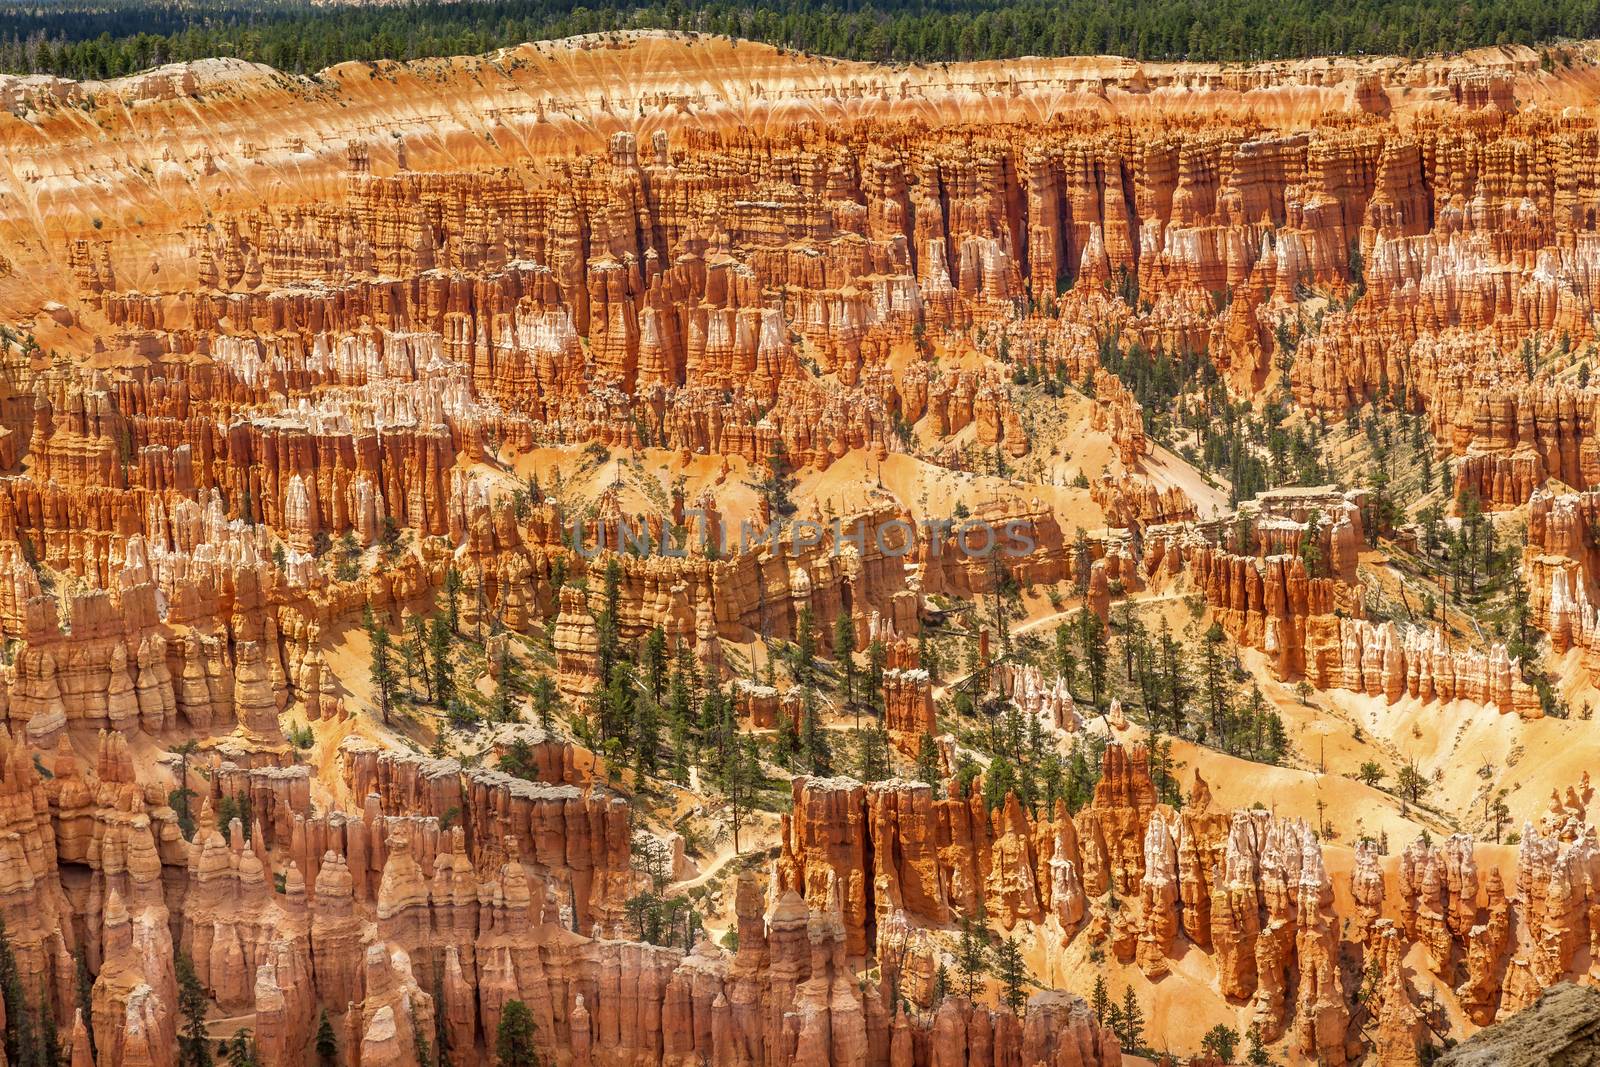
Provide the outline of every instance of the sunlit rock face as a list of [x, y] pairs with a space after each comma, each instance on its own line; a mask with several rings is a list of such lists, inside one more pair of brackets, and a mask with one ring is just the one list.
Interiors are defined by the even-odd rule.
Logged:
[[[1510, 736], [1488, 771], [1582, 747], [1546, 709], [1581, 700], [1600, 651], [1600, 474], [1593, 367], [1600, 253], [1593, 55], [1578, 45], [1558, 71], [1515, 47], [1440, 61], [1338, 60], [1211, 68], [1101, 58], [884, 69], [709, 38], [618, 34], [405, 65], [346, 65], [307, 79], [220, 59], [94, 84], [0, 77], [0, 131], [16, 162], [0, 176], [0, 911], [25, 1003], [2, 1023], [77, 1067], [151, 1067], [177, 1062], [201, 1000], [215, 1041], [247, 1028], [264, 1067], [355, 1065], [490, 1064], [524, 1008], [543, 1061], [586, 1067], [1113, 1067], [1139, 1038], [1094, 1000], [1095, 977], [1142, 1006], [1150, 1044], [1191, 1056], [1211, 1026], [1231, 1026], [1292, 1061], [1421, 1063], [1443, 1019], [1453, 1040], [1535, 1004], [1545, 988], [1586, 977], [1600, 938], [1600, 878], [1587, 782], [1457, 783], [1450, 737]], [[1226, 402], [1319, 430], [1380, 407], [1402, 413], [1438, 472], [1444, 526], [1486, 510], [1517, 545], [1527, 624], [1368, 610], [1406, 535], [1371, 525], [1372, 489], [1347, 469], [1254, 493], [1230, 492], [1194, 426]], [[1127, 634], [1136, 614], [1222, 636], [1237, 688], [1306, 709], [1277, 768], [1156, 735]], [[1430, 808], [1355, 783], [1360, 760], [1428, 748]], [[1096, 704], [1063, 653], [1091, 618], [1110, 628], [1112, 698]], [[1339, 836], [1322, 794], [1343, 787], [1412, 837]], [[986, 926], [990, 959], [1013, 938], [1027, 981], [969, 975], [960, 958]], [[1210, 389], [1199, 421], [1143, 376], [1133, 352]], [[1340, 748], [1313, 771], [1311, 738], [1348, 734], [1353, 706], [1388, 748]], [[1026, 544], [1012, 555], [973, 551], [975, 528]], [[1006, 731], [1055, 761], [995, 758]], [[764, 784], [738, 798], [748, 756]]]

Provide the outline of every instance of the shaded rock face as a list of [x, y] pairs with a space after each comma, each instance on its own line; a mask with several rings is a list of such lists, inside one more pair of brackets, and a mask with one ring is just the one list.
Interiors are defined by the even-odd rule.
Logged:
[[1588, 987], [1563, 982], [1544, 991], [1534, 1003], [1509, 1018], [1472, 1036], [1436, 1061], [1447, 1067], [1534, 1067], [1538, 1065], [1561, 1065], [1565, 1067], [1585, 1067], [1600, 1063], [1600, 992]]

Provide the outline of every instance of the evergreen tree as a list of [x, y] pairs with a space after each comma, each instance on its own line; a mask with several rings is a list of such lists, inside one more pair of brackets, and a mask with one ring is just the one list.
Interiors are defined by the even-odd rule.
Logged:
[[1225, 1063], [1233, 1063], [1233, 1054], [1238, 1042], [1238, 1033], [1234, 1028], [1218, 1023], [1201, 1038], [1201, 1049]]
[[989, 970], [989, 949], [986, 941], [972, 920], [964, 920], [956, 952], [956, 969], [959, 977], [961, 994], [970, 1000], [976, 997], [982, 986], [983, 979]]
[[229, 1067], [258, 1067], [252, 1031], [246, 1029], [236, 1033], [230, 1042], [226, 1042], [225, 1060]]
[[1014, 938], [1009, 937], [993, 946], [994, 973], [1002, 985], [1002, 1000], [1014, 1014], [1020, 1015], [1027, 1000], [1026, 986], [1028, 982], [1028, 974], [1020, 947]]
[[183, 1067], [211, 1067], [213, 1060], [207, 1040], [205, 1017], [208, 1005], [208, 997], [194, 970], [192, 962], [187, 954], [180, 952], [176, 958], [176, 972], [178, 988], [179, 1013], [181, 1020], [179, 1043], [179, 1064]]
[[1267, 746], [1266, 754], [1268, 762], [1275, 763], [1280, 762], [1288, 750], [1288, 741], [1281, 715], [1274, 709], [1267, 711], [1266, 720]]
[[[1114, 54], [1140, 60], [1189, 60], [1212, 63], [1330, 55], [1419, 55], [1506, 44], [1532, 45], [1594, 36], [1594, 13], [1587, 7], [1550, 3], [1454, 6], [1430, 0], [1403, 9], [1372, 1], [1338, 6], [1207, 1], [1191, 7], [1117, 0], [966, 8], [901, 6], [826, 8], [783, 2], [754, 9], [714, 0], [704, 4], [633, 7], [606, 2], [590, 7], [501, 7], [477, 2], [418, 10], [397, 23], [392, 12], [360, 6], [334, 12], [288, 4], [193, 11], [187, 7], [141, 6], [125, 8], [37, 5], [7, 13], [0, 37], [0, 72], [49, 73], [80, 79], [116, 78], [163, 63], [233, 54], [302, 75], [348, 60], [411, 60], [430, 55], [473, 53], [515, 44], [627, 28], [714, 32], [852, 60], [928, 63], [1004, 59], [1023, 54]], [[1176, 359], [1134, 343], [1125, 353], [1113, 337], [1101, 344], [1101, 367], [1124, 378], [1146, 411], [1161, 410], [1203, 371], [1188, 354]], [[762, 481], [752, 483], [785, 515], [793, 479], [776, 441]], [[1016, 360], [1017, 382], [1037, 380], [1055, 396], [1071, 380], [1062, 360], [1035, 366]], [[1348, 256], [1340, 309], [1351, 308], [1365, 294], [1364, 265], [1358, 249]], [[1202, 426], [1202, 437], [1211, 439], [1234, 467], [1250, 457], [1233, 432]], [[1120, 268], [1108, 289], [1131, 307], [1141, 307], [1137, 272]], [[1027, 298], [1048, 314], [1054, 314], [1055, 279], [1041, 279]], [[1296, 337], [1285, 325], [1280, 331], [1278, 369], [1291, 368]], [[915, 351], [928, 354], [927, 323], [919, 316], [910, 329]], [[512, 505], [520, 514], [543, 500], [530, 486]], [[1541, 62], [1547, 72], [1567, 62], [1562, 52], [1543, 50]], [[1522, 371], [1537, 370], [1537, 349], [1530, 345], [1522, 351]], [[660, 422], [640, 422], [643, 440], [661, 440]], [[1091, 396], [1096, 387], [1092, 368], [1080, 386]], [[130, 440], [119, 448], [125, 463], [135, 447]], [[895, 431], [908, 440], [912, 429], [901, 420]], [[1228, 294], [1212, 294], [1218, 308], [1227, 308]]]
[[762, 779], [757, 748], [753, 738], [734, 739], [730, 756], [726, 761], [718, 786], [728, 806], [735, 854], [740, 852], [739, 834], [742, 824], [758, 797]]
[[88, 967], [86, 954], [81, 946], [74, 954], [77, 1007], [85, 1023], [85, 1032], [88, 1039], [88, 1047], [91, 1060], [95, 1057], [96, 1047], [92, 1024], [93, 1012], [92, 992], [93, 978]]
[[1153, 727], [1147, 745], [1151, 778], [1160, 802], [1176, 807], [1182, 807], [1182, 793], [1175, 771], [1171, 739], [1160, 735]]
[[1230, 749], [1227, 729], [1230, 712], [1230, 697], [1229, 661], [1225, 653], [1226, 636], [1219, 623], [1213, 622], [1203, 637], [1201, 652], [1201, 684], [1207, 717], [1206, 734], [1213, 743], [1226, 750]]
[[666, 638], [663, 630], [659, 625], [651, 629], [646, 638], [644, 652], [644, 670], [645, 684], [657, 706], [663, 704], [667, 665]]
[[774, 745], [775, 761], [788, 768], [794, 769], [799, 766], [798, 759], [800, 752], [800, 738], [798, 725], [785, 710], [780, 708], [777, 716]]
[[407, 643], [407, 668], [413, 672], [410, 677], [413, 684], [420, 680], [424, 683], [428, 702], [434, 703], [433, 677], [429, 668], [429, 650], [431, 643], [427, 624], [420, 615], [413, 615], [411, 619], [411, 627]]
[[793, 474], [782, 438], [775, 436], [766, 463], [766, 476], [755, 482], [749, 483], [766, 501], [772, 516], [780, 520], [786, 518], [795, 512], [796, 506], [790, 498], [797, 481]]
[[808, 604], [801, 608], [797, 618], [796, 631], [795, 663], [794, 670], [796, 681], [802, 684], [810, 684], [813, 677], [816, 647], [816, 639], [813, 616]]
[[644, 773], [655, 774], [658, 768], [660, 756], [660, 709], [649, 694], [645, 693], [637, 700], [633, 730], [633, 741], [636, 769]]
[[920, 739], [918, 753], [916, 758], [918, 779], [937, 789], [942, 779], [942, 758], [937, 743], [931, 734], [924, 733]]
[[1062, 622], [1057, 627], [1055, 637], [1055, 664], [1058, 674], [1071, 693], [1075, 689], [1078, 678], [1078, 663], [1075, 648], [1075, 637], [1073, 629], [1068, 623]]
[[518, 704], [527, 687], [522, 668], [512, 651], [509, 638], [501, 644], [496, 663], [496, 686], [493, 716], [494, 721], [502, 723], [515, 721], [520, 717]]
[[1096, 614], [1084, 607], [1077, 614], [1077, 626], [1080, 648], [1084, 664], [1088, 674], [1092, 703], [1097, 708], [1102, 707], [1102, 700], [1107, 688], [1107, 671], [1108, 649], [1104, 625]]
[[434, 1039], [435, 1049], [434, 1067], [452, 1067], [450, 1053], [451, 1049], [448, 1012], [439, 1009], [445, 1002], [442, 974], [436, 969], [434, 985], [435, 1023]]
[[369, 631], [371, 654], [369, 678], [377, 697], [381, 720], [385, 725], [389, 725], [391, 704], [397, 679], [392, 664], [392, 645], [389, 631], [381, 624], [375, 622]]
[[1397, 777], [1397, 787], [1406, 800], [1413, 804], [1419, 803], [1421, 798], [1430, 790], [1432, 784], [1427, 777], [1420, 772], [1414, 760], [1398, 770]]
[[445, 706], [455, 694], [454, 669], [450, 656], [453, 639], [452, 630], [446, 617], [435, 614], [428, 627], [428, 655], [432, 669], [431, 676], [430, 697], [436, 705]]
[[446, 615], [449, 631], [456, 636], [460, 635], [459, 597], [464, 587], [464, 580], [459, 570], [452, 564], [446, 570], [443, 588], [446, 599]]
[[682, 672], [674, 670], [669, 687], [669, 700], [667, 711], [672, 740], [672, 779], [681, 784], [688, 782], [688, 768], [693, 742], [689, 712], [690, 696]]
[[600, 696], [601, 722], [601, 738], [615, 738], [625, 746], [630, 740], [630, 727], [634, 724], [636, 709], [634, 678], [631, 663], [618, 663], [611, 672], [609, 682]]
[[1271, 1062], [1260, 1032], [1259, 1026], [1252, 1024], [1246, 1035], [1248, 1047], [1246, 1062], [1253, 1067], [1267, 1067]]
[[420, 1028], [415, 1028], [413, 1032], [415, 1058], [419, 1067], [436, 1067], [433, 1061], [432, 1051], [425, 1032]]
[[855, 633], [853, 623], [848, 613], [841, 612], [835, 622], [833, 638], [835, 656], [841, 668], [845, 702], [848, 707], [854, 704], [854, 685], [856, 665], [853, 658], [855, 649]]
[[1143, 1047], [1143, 1030], [1144, 1018], [1136, 996], [1131, 986], [1125, 987], [1121, 1010], [1124, 1033], [1123, 1047], [1131, 1050]]
[[35, 1027], [34, 1010], [27, 1000], [20, 973], [3, 919], [0, 919], [0, 997], [3, 1001], [6, 1023], [4, 1035], [4, 1047], [7, 1063], [27, 1067], [42, 1062], [42, 1051], [39, 1034]]
[[236, 794], [227, 794], [222, 797], [217, 810], [217, 822], [225, 831], [236, 818], [239, 822], [245, 839], [249, 840], [253, 832], [253, 803], [247, 790]]
[[1111, 1004], [1107, 985], [1103, 974], [1097, 974], [1091, 996], [1091, 1006], [1098, 1024], [1105, 1025]]
[[1267, 727], [1268, 713], [1264, 697], [1257, 683], [1252, 682], [1251, 694], [1243, 724], [1250, 754], [1259, 759], [1265, 749], [1265, 731]]
[[868, 646], [866, 650], [868, 665], [867, 677], [865, 683], [867, 688], [866, 699], [880, 716], [883, 711], [883, 690], [884, 674], [887, 655], [886, 649], [882, 641], [875, 638]]
[[876, 782], [888, 777], [890, 773], [890, 764], [888, 736], [881, 726], [869, 725], [866, 729], [857, 731], [861, 766], [861, 777], [864, 782]]
[[48, 997], [41, 985], [40, 995], [36, 1011], [36, 1016], [39, 1022], [38, 1051], [36, 1061], [39, 1067], [60, 1067], [61, 1046], [54, 1014]]
[[1164, 619], [1158, 641], [1159, 676], [1157, 687], [1159, 702], [1164, 710], [1168, 732], [1176, 734], [1181, 733], [1184, 725], [1186, 704], [1189, 698], [1189, 690], [1184, 675], [1179, 644]]
[[1117, 1037], [1120, 1044], [1125, 1042], [1125, 1029], [1121, 1006], [1113, 1002], [1108, 1011], [1105, 1025], [1112, 1030]]
[[803, 694], [803, 709], [800, 727], [800, 749], [803, 762], [812, 774], [827, 774], [831, 768], [831, 749], [826, 732], [822, 728], [814, 693], [808, 690]]
[[555, 682], [548, 674], [542, 673], [534, 678], [530, 686], [530, 697], [541, 727], [547, 732], [551, 731], [553, 712], [559, 700], [559, 693]]
[[1092, 564], [1092, 557], [1089, 549], [1086, 531], [1079, 525], [1074, 534], [1072, 575], [1074, 590], [1077, 596], [1083, 597], [1087, 594]]
[[325, 1009], [320, 1012], [319, 1024], [315, 1036], [315, 1050], [322, 1067], [331, 1067], [335, 1064], [338, 1053], [338, 1046], [335, 1034]]
[[992, 812], [1004, 805], [1008, 794], [1017, 787], [1017, 773], [1014, 764], [1004, 756], [995, 756], [984, 775], [983, 790], [983, 798], [986, 810]]
[[540, 1061], [534, 1042], [535, 1025], [532, 1014], [523, 1001], [514, 999], [506, 1002], [503, 1007], [496, 1033], [495, 1049], [499, 1067], [540, 1067]]
[[177, 815], [179, 828], [185, 839], [192, 841], [196, 829], [192, 810], [191, 799], [197, 794], [188, 787], [188, 768], [189, 758], [198, 748], [197, 739], [191, 738], [172, 748], [171, 752], [179, 757], [176, 786], [168, 795], [168, 802]]

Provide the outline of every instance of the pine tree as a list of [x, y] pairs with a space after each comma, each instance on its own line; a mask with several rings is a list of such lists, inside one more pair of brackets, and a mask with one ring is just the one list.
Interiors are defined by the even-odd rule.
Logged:
[[988, 945], [971, 919], [962, 923], [962, 930], [956, 953], [956, 967], [960, 980], [960, 992], [970, 1000], [975, 998], [982, 986], [982, 982], [989, 969], [989, 956]]
[[207, 1040], [205, 1017], [208, 1005], [208, 997], [194, 970], [192, 961], [187, 954], [180, 952], [176, 958], [179, 1009], [182, 1025], [179, 1040], [179, 1062], [182, 1067], [211, 1067], [213, 1060]]
[[430, 696], [434, 703], [442, 707], [455, 695], [454, 668], [450, 658], [450, 650], [453, 643], [452, 629], [444, 616], [434, 615], [428, 627], [428, 651], [432, 669], [431, 676]]
[[38, 1036], [34, 1028], [33, 1009], [27, 1002], [15, 956], [2, 918], [0, 918], [0, 999], [2, 999], [7, 1023], [4, 1033], [4, 1049], [7, 1063], [23, 1066], [38, 1063], [41, 1053]]
[[432, 1051], [425, 1032], [420, 1028], [415, 1028], [413, 1032], [415, 1059], [419, 1067], [436, 1067], [433, 1060]]
[[775, 736], [773, 744], [775, 761], [786, 768], [794, 769], [798, 768], [798, 757], [800, 753], [800, 739], [797, 722], [781, 707], [777, 715], [775, 729]]
[[445, 1002], [442, 975], [436, 970], [434, 986], [435, 1022], [434, 1040], [435, 1048], [434, 1067], [452, 1067], [450, 1053], [451, 1048], [448, 1012], [439, 1009]]
[[74, 954], [77, 1005], [85, 1023], [85, 1028], [91, 1060], [94, 1058], [96, 1048], [92, 1025], [93, 1011], [92, 993], [93, 977], [88, 968], [86, 954], [81, 946]]
[[881, 640], [875, 639], [869, 643], [866, 652], [869, 667], [865, 683], [867, 688], [866, 697], [869, 704], [881, 715], [883, 711], [883, 690], [884, 674], [887, 655], [885, 646]]
[[1107, 985], [1103, 974], [1097, 974], [1093, 988], [1091, 999], [1091, 1005], [1098, 1024], [1105, 1025], [1111, 1005]]
[[931, 734], [924, 733], [919, 743], [917, 759], [918, 778], [929, 785], [937, 788], [942, 780], [942, 758], [937, 743]]
[[1113, 1003], [1108, 1010], [1105, 1024], [1117, 1037], [1120, 1044], [1126, 1044], [1123, 1014], [1120, 1005]]
[[804, 694], [802, 720], [800, 726], [800, 742], [802, 759], [812, 774], [826, 774], [831, 768], [831, 749], [826, 733], [822, 728], [814, 694], [809, 690]]
[[540, 1067], [540, 1061], [534, 1043], [535, 1024], [531, 1012], [522, 1001], [513, 999], [506, 1002], [503, 1007], [496, 1034], [495, 1049], [499, 1067]]
[[552, 714], [559, 700], [558, 688], [549, 674], [541, 673], [534, 678], [530, 687], [530, 696], [541, 727], [548, 733], [552, 728]]
[[841, 668], [844, 691], [845, 705], [850, 706], [854, 704], [854, 685], [856, 665], [854, 661], [855, 641], [855, 634], [853, 622], [849, 614], [842, 612], [835, 621], [833, 638], [835, 656]]
[[429, 703], [434, 703], [433, 678], [429, 668], [428, 656], [430, 644], [427, 622], [419, 615], [413, 615], [411, 619], [411, 629], [407, 644], [408, 653], [407, 657], [408, 669], [412, 671], [411, 680], [413, 684], [419, 680], [423, 682]]
[[634, 723], [636, 708], [636, 692], [631, 663], [618, 663], [611, 672], [609, 682], [599, 697], [601, 734], [605, 738], [616, 738], [625, 748], [629, 741], [630, 726]]
[[315, 1037], [315, 1051], [323, 1067], [331, 1067], [335, 1064], [338, 1053], [338, 1046], [335, 1034], [325, 1009], [321, 1011], [319, 1023]]
[[755, 739], [748, 737], [741, 739], [736, 737], [732, 743], [732, 750], [725, 762], [719, 785], [730, 812], [730, 819], [735, 855], [740, 851], [739, 834], [743, 822], [757, 799], [761, 782], [761, 773]]
[[1107, 689], [1107, 672], [1108, 650], [1104, 625], [1097, 614], [1084, 607], [1078, 613], [1077, 624], [1080, 647], [1089, 679], [1092, 703], [1097, 708], [1102, 705], [1102, 699]]
[[253, 1036], [249, 1029], [238, 1031], [231, 1041], [227, 1043], [225, 1056], [228, 1067], [257, 1067], [258, 1061], [256, 1057]]
[[645, 683], [657, 705], [661, 705], [664, 698], [667, 662], [665, 633], [660, 626], [656, 626], [648, 634], [645, 642], [644, 657]]
[[501, 645], [495, 662], [495, 695], [492, 715], [493, 721], [501, 723], [515, 721], [519, 716], [518, 703], [525, 686], [521, 667], [512, 651], [510, 641], [505, 639]]
[[1121, 1009], [1124, 1038], [1123, 1044], [1126, 1049], [1140, 1049], [1143, 1044], [1143, 1014], [1131, 985], [1125, 988]]
[[456, 636], [460, 635], [459, 597], [464, 585], [464, 580], [459, 570], [452, 564], [446, 570], [443, 589], [446, 597], [446, 615], [449, 631]]
[[1017, 783], [1016, 767], [1003, 755], [994, 758], [984, 775], [983, 788], [983, 798], [986, 810], [992, 812], [1004, 805], [1008, 794], [1015, 790]]
[[1232, 1063], [1233, 1054], [1238, 1042], [1238, 1032], [1233, 1028], [1219, 1023], [1204, 1035], [1201, 1042], [1201, 1049], [1225, 1063]]
[[604, 686], [609, 684], [618, 661], [620, 649], [620, 591], [622, 572], [620, 561], [614, 556], [606, 562], [601, 610], [594, 618], [597, 635], [597, 662], [600, 685]]
[[1067, 622], [1062, 622], [1056, 628], [1055, 665], [1059, 676], [1066, 685], [1069, 691], [1075, 690], [1078, 674], [1078, 663], [1074, 645], [1074, 636], [1073, 629]]
[[636, 770], [653, 774], [657, 772], [660, 753], [660, 709], [649, 694], [645, 692], [636, 702], [633, 736]]
[[39, 1022], [38, 1050], [34, 1062], [40, 1067], [60, 1067], [60, 1042], [55, 1019], [48, 997], [41, 986], [40, 996], [36, 1011], [36, 1016]]
[[869, 725], [866, 729], [857, 731], [861, 765], [860, 769], [862, 782], [876, 782], [888, 777], [890, 772], [889, 748], [887, 734], [879, 725]]
[[767, 472], [763, 479], [748, 484], [767, 501], [771, 514], [781, 520], [795, 513], [796, 506], [789, 497], [798, 481], [792, 472], [785, 448], [781, 438], [775, 437], [766, 462]]
[[370, 681], [377, 696], [381, 720], [387, 726], [390, 721], [390, 710], [397, 679], [392, 666], [392, 645], [389, 632], [382, 624], [374, 623], [369, 632], [371, 647]]
[[795, 673], [796, 681], [802, 684], [809, 684], [813, 676], [816, 646], [813, 616], [809, 605], [802, 607], [798, 615], [796, 628]]
[[688, 781], [688, 768], [693, 740], [689, 718], [690, 698], [681, 672], [674, 670], [669, 687], [669, 701], [667, 711], [672, 740], [672, 779], [682, 785]]
[[1028, 982], [1028, 973], [1020, 947], [1014, 938], [1007, 938], [995, 945], [993, 953], [995, 974], [1002, 986], [1002, 1000], [1014, 1014], [1020, 1015], [1027, 1000], [1026, 986]]
[[198, 748], [197, 739], [191, 738], [174, 747], [171, 752], [179, 757], [176, 786], [168, 795], [169, 806], [173, 808], [177, 815], [180, 831], [186, 840], [192, 840], [196, 829], [194, 821], [191, 800], [196, 793], [188, 787], [188, 766], [189, 758]]
[[1157, 687], [1168, 725], [1168, 732], [1177, 734], [1182, 732], [1189, 693], [1181, 660], [1181, 648], [1164, 619], [1158, 643], [1159, 655], [1159, 679]]
[[1430, 780], [1418, 770], [1414, 760], [1401, 768], [1397, 774], [1397, 787], [1406, 800], [1413, 804], [1419, 803], [1422, 796], [1428, 792], [1432, 784]]
[[1271, 1061], [1262, 1038], [1259, 1026], [1253, 1024], [1246, 1033], [1248, 1048], [1246, 1062], [1253, 1067], [1267, 1067]]

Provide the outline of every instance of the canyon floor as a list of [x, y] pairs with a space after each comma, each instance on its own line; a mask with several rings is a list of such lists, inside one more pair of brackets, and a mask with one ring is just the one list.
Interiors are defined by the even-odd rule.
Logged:
[[1566, 983], [1600, 980], [1600, 844], [1588, 819], [1600, 664], [1600, 45], [1491, 49], [1441, 59], [1334, 59], [1212, 67], [1096, 58], [876, 68], [713, 37], [614, 33], [410, 64], [346, 64], [307, 78], [218, 59], [102, 82], [0, 77], [0, 1067], [560, 1065], [564, 1067], [1102, 1067], [1143, 1062], [1423, 1065]]

